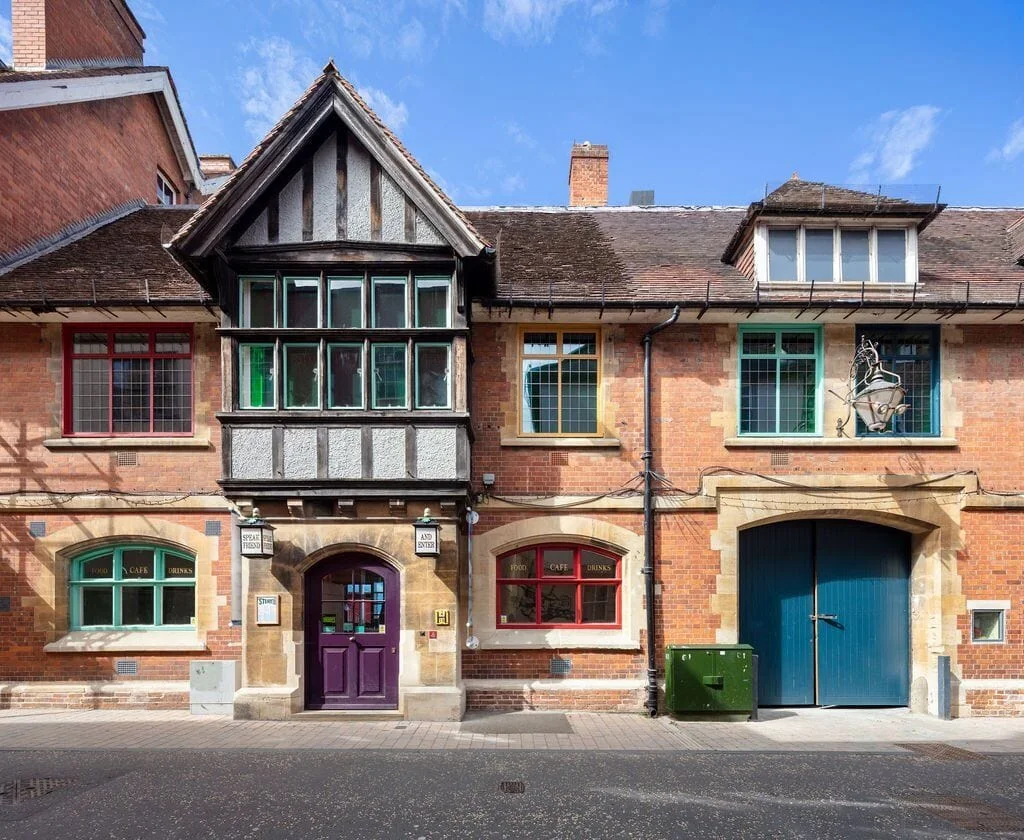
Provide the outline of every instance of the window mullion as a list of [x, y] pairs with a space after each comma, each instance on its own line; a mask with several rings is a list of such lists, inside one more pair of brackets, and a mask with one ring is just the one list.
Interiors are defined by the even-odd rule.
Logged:
[[562, 417], [562, 380], [563, 370], [562, 343], [562, 331], [558, 329], [555, 333], [556, 339], [555, 354], [557, 375], [556, 380], [556, 426], [557, 434], [563, 434]]
[[775, 389], [775, 407], [774, 430], [774, 434], [780, 434], [781, 426], [781, 402], [782, 398], [781, 381], [782, 341], [782, 333], [780, 329], [775, 332], [775, 360], [776, 366]]

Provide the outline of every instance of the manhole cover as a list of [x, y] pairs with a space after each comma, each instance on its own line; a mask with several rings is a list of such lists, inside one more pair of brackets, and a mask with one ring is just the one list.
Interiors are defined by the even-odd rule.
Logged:
[[11, 781], [0, 784], [0, 805], [16, 805], [43, 797], [57, 789], [65, 787], [71, 783], [71, 779], [45, 778], [30, 778]]
[[985, 756], [975, 752], [939, 742], [917, 742], [913, 743], [897, 743], [896, 746], [925, 756], [937, 760], [952, 760], [956, 761], [975, 760], [983, 760]]
[[1024, 832], [1024, 820], [991, 803], [967, 797], [934, 794], [914, 797], [907, 799], [909, 804], [964, 831], [991, 832]]
[[525, 783], [522, 781], [502, 781], [499, 786], [502, 793], [509, 794], [525, 794]]

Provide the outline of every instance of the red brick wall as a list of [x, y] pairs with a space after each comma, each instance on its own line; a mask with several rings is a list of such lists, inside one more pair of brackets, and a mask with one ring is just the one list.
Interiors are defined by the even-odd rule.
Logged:
[[209, 426], [213, 448], [200, 450], [138, 449], [138, 466], [118, 467], [116, 450], [48, 450], [42, 442], [60, 436], [63, 401], [63, 373], [59, 326], [5, 323], [0, 330], [0, 423], [0, 491], [78, 491], [102, 489], [137, 491], [164, 491], [199, 490], [215, 493], [220, 472], [220, 428], [212, 414], [220, 406], [219, 342], [211, 325], [196, 325], [196, 354], [194, 360], [194, 405], [205, 404], [210, 409], [194, 419], [196, 427]]
[[143, 56], [143, 33], [126, 8], [123, 0], [46, 0], [46, 48], [48, 60], [70, 59], [75, 60], [106, 58], [129, 58], [140, 62]]
[[[213, 564], [213, 572], [217, 577], [217, 593], [225, 603], [217, 608], [217, 626], [207, 636], [208, 652], [145, 654], [122, 653], [107, 655], [45, 653], [42, 647], [53, 638], [36, 620], [41, 591], [47, 590], [52, 571], [34, 551], [35, 539], [29, 532], [29, 521], [45, 521], [48, 535], [72, 525], [88, 529], [90, 521], [100, 521], [100, 516], [84, 513], [64, 515], [49, 513], [0, 514], [0, 595], [11, 597], [11, 611], [0, 615], [0, 682], [39, 681], [80, 681], [121, 682], [133, 680], [157, 681], [188, 680], [189, 660], [201, 658], [230, 659], [239, 657], [240, 629], [230, 627], [230, 517], [221, 512], [181, 513], [148, 508], [147, 515], [194, 529], [203, 534], [206, 520], [220, 520], [222, 535], [219, 539], [219, 552]], [[114, 675], [116, 659], [132, 659], [138, 662], [138, 676]], [[66, 626], [67, 616], [57, 616], [58, 627]], [[55, 587], [67, 587], [67, 581], [57, 580]], [[102, 514], [102, 519], [107, 520], [116, 514]], [[5, 706], [5, 698], [0, 694], [0, 707]], [[129, 511], [126, 515], [137, 515], [138, 511]]]
[[13, 43], [12, 56], [13, 63], [16, 68], [43, 68], [46, 62], [46, 46], [45, 23], [46, 0], [12, 0], [11, 9], [12, 39]]
[[42, 108], [0, 112], [0, 212], [0, 255], [8, 253], [31, 241], [56, 232], [70, 224], [133, 199], [156, 203], [156, 170], [159, 167], [183, 196], [185, 181], [153, 95], [117, 99]]

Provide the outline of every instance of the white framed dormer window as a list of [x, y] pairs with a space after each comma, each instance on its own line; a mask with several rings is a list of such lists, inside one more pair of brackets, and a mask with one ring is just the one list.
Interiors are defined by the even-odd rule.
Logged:
[[171, 181], [158, 170], [157, 173], [157, 203], [161, 205], [176, 205], [178, 202], [178, 194]]
[[760, 225], [755, 232], [755, 256], [757, 280], [761, 282], [782, 283], [830, 283], [915, 284], [918, 278], [918, 247], [916, 226], [803, 223]]

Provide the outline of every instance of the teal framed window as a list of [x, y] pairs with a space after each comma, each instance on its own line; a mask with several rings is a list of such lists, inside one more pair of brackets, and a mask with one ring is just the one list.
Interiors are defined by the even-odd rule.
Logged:
[[406, 277], [373, 277], [371, 281], [371, 290], [372, 328], [406, 328], [408, 321], [408, 306], [407, 293], [408, 283]]
[[363, 370], [363, 345], [352, 343], [332, 343], [327, 346], [328, 367], [329, 371], [328, 406], [333, 409], [361, 409], [364, 405]]
[[407, 345], [399, 343], [382, 343], [371, 345], [372, 375], [372, 405], [373, 409], [396, 408], [404, 408], [408, 407], [407, 384], [408, 375], [407, 366]]
[[761, 326], [740, 326], [739, 337], [739, 435], [821, 435], [822, 347], [821, 327]]
[[283, 345], [284, 383], [285, 387], [284, 404], [285, 409], [299, 409], [320, 408], [319, 382], [319, 343], [289, 343]]
[[248, 328], [271, 328], [276, 326], [276, 279], [271, 276], [261, 276], [259, 277], [241, 277], [240, 282], [240, 315], [239, 320], [240, 326]]
[[364, 284], [362, 275], [348, 277], [328, 277], [328, 324], [330, 328], [342, 329], [347, 328], [362, 328], [364, 324], [364, 307], [363, 294]]
[[449, 326], [450, 292], [451, 278], [447, 276], [418, 276], [414, 278], [415, 288], [415, 327], [428, 327], [445, 328]]
[[284, 277], [284, 326], [290, 328], [316, 328], [320, 326], [320, 277]]
[[275, 348], [273, 343], [240, 343], [239, 348], [239, 408], [244, 409], [273, 409], [276, 405], [276, 377]]
[[899, 375], [906, 393], [905, 401], [909, 407], [903, 415], [894, 417], [884, 432], [871, 432], [857, 418], [857, 435], [866, 437], [937, 436], [941, 433], [940, 412], [940, 347], [939, 329], [934, 326], [861, 326], [857, 332], [857, 346], [863, 336], [875, 343], [883, 367]]
[[71, 629], [184, 629], [192, 626], [195, 621], [196, 558], [186, 552], [142, 544], [129, 544], [93, 550], [76, 558], [71, 563], [70, 589]]
[[446, 343], [416, 343], [415, 348], [415, 408], [450, 408], [451, 402], [450, 375], [450, 345]]

